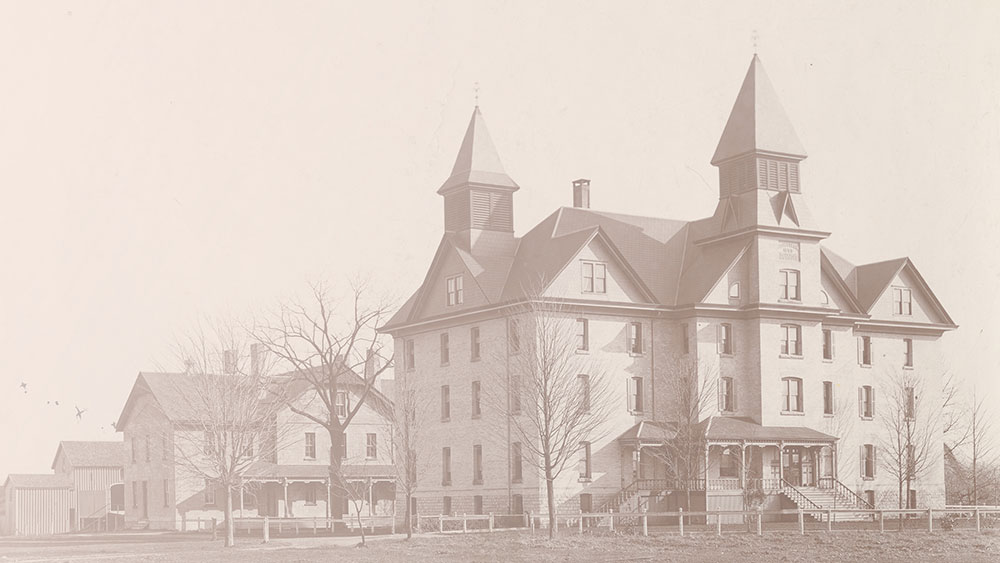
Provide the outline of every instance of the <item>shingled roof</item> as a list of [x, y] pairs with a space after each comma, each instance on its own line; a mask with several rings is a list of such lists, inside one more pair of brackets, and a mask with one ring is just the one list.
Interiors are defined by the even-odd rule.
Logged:
[[69, 477], [65, 475], [43, 474], [9, 474], [5, 486], [17, 488], [34, 488], [39, 489], [43, 488], [54, 489], [69, 489], [73, 486]]
[[73, 467], [123, 467], [127, 457], [124, 443], [119, 441], [61, 441], [57, 449], [52, 465], [54, 470], [61, 453], [65, 457], [69, 465]]

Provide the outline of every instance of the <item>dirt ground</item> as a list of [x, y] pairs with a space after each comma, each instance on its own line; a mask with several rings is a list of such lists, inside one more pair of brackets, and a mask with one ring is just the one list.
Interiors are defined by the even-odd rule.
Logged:
[[357, 538], [308, 538], [275, 540], [265, 546], [253, 539], [241, 539], [236, 548], [227, 549], [202, 537], [152, 536], [138, 542], [131, 538], [110, 542], [105, 540], [37, 542], [12, 541], [0, 542], [0, 563], [33, 563], [69, 561], [177, 563], [195, 561], [211, 561], [247, 563], [269, 562], [282, 563], [345, 560], [361, 562], [476, 562], [653, 561], [702, 562], [731, 561], [808, 561], [829, 562], [852, 561], [921, 561], [946, 560], [968, 562], [1000, 561], [1000, 532], [991, 530], [979, 534], [971, 531], [886, 533], [850, 531], [799, 535], [794, 533], [774, 532], [760, 537], [744, 533], [724, 534], [721, 538], [711, 534], [650, 536], [578, 535], [566, 533], [550, 541], [542, 534], [511, 532], [416, 536], [408, 542], [397, 536], [371, 538], [367, 548], [356, 548]]

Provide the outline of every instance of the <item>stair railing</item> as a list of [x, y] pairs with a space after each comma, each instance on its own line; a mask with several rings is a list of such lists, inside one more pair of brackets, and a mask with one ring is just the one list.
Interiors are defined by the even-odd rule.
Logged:
[[809, 508], [818, 510], [822, 510], [822, 508], [797, 489], [786, 480], [782, 478], [781, 480], [784, 487], [782, 491], [801, 507], [804, 503]]
[[865, 509], [873, 509], [874, 507], [866, 500], [857, 494], [843, 483], [836, 479], [833, 479], [834, 487], [834, 491], [838, 494], [842, 494], [847, 499], [854, 502], [859, 507]]

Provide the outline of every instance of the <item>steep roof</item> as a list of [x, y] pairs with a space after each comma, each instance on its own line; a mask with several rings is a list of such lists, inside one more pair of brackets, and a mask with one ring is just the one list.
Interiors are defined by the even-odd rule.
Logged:
[[124, 443], [119, 441], [61, 441], [58, 447], [52, 465], [54, 470], [61, 453], [65, 457], [70, 466], [75, 467], [124, 467], [127, 457]]
[[898, 258], [890, 260], [857, 266], [854, 272], [854, 278], [857, 299], [864, 312], [869, 312], [877, 299], [878, 299], [907, 262], [907, 258]]
[[506, 188], [519, 189], [518, 185], [506, 173], [478, 106], [474, 110], [450, 176], [438, 190], [439, 195], [454, 188], [467, 184], [474, 184]]
[[9, 474], [6, 482], [5, 487], [9, 486], [17, 488], [49, 488], [68, 489], [73, 486], [69, 477], [65, 475], [43, 474]]
[[762, 152], [775, 153], [803, 158], [807, 155], [756, 53], [752, 60], [718, 145], [711, 162], [714, 165], [734, 157], [753, 152]]

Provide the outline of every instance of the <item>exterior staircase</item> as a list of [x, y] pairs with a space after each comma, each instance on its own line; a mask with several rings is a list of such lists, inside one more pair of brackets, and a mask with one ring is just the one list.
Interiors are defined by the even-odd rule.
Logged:
[[[833, 509], [840, 510], [851, 509], [868, 510], [872, 508], [866, 501], [857, 495], [841, 482], [833, 479], [823, 479], [820, 487], [793, 486], [787, 482], [783, 483], [782, 493], [799, 507], [808, 510], [820, 510]], [[851, 513], [839, 512], [832, 515], [834, 521], [865, 521], [872, 520], [873, 516], [867, 513]], [[825, 515], [815, 513], [806, 515], [817, 521], [825, 521]]]

